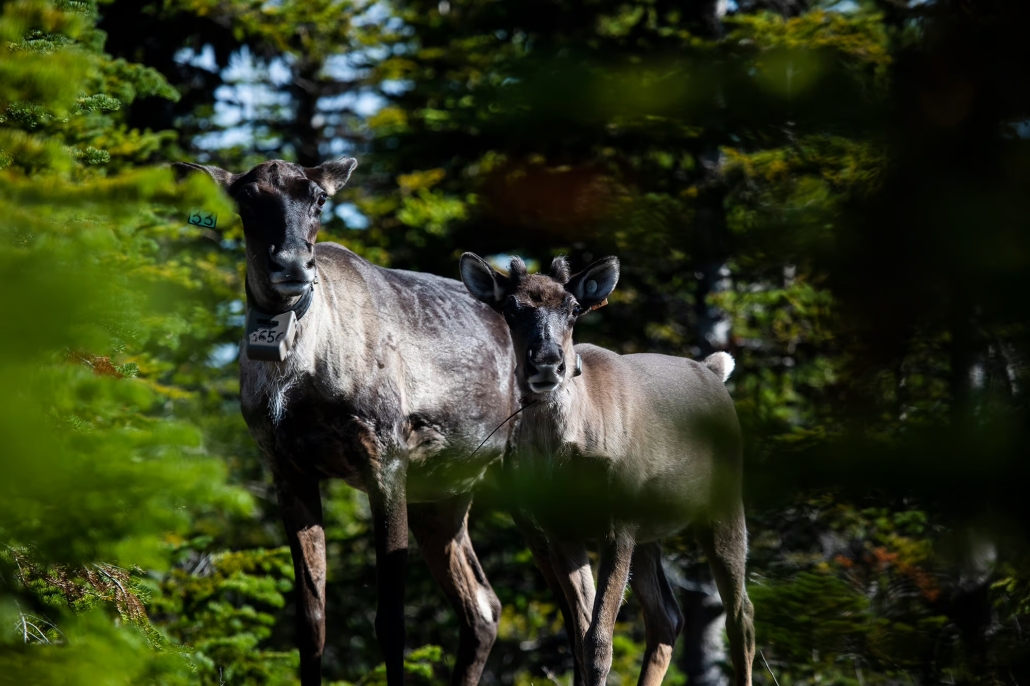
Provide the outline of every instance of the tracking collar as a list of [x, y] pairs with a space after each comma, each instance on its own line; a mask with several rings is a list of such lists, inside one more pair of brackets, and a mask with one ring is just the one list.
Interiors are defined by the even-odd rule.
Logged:
[[[317, 275], [309, 289], [288, 311], [292, 311], [299, 321], [309, 309], [313, 299], [314, 287], [319, 281]], [[255, 311], [266, 317], [277, 317], [284, 313], [277, 315], [268, 314], [256, 306], [256, 298], [249, 285], [249, 281], [245, 278], [245, 288], [247, 307], [248, 311]]]
[[318, 281], [317, 275], [311, 286], [291, 308], [280, 314], [268, 314], [255, 306], [256, 299], [245, 278], [245, 288], [247, 300], [247, 314], [245, 339], [248, 359], [256, 360], [280, 362], [285, 360], [293, 344], [297, 331], [297, 323], [309, 309], [313, 299], [314, 287]]

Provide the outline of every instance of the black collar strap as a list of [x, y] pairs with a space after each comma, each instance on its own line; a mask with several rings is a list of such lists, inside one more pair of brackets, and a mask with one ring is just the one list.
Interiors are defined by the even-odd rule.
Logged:
[[[314, 284], [318, 282], [317, 277], [311, 287], [293, 306], [285, 311], [293, 311], [299, 321], [309, 309], [313, 298], [314, 288]], [[286, 312], [272, 313], [268, 313], [255, 305], [257, 301], [249, 285], [249, 281], [245, 278], [245, 289], [248, 309], [252, 309], [259, 313], [273, 317]]]

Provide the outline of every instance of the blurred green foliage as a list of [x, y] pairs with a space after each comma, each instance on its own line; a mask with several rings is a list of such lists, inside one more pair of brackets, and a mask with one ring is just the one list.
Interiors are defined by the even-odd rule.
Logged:
[[[254, 498], [230, 481], [215, 435], [198, 418], [235, 395], [234, 382], [209, 375], [207, 359], [220, 334], [236, 338], [226, 319], [235, 298], [238, 270], [215, 241], [185, 221], [189, 207], [206, 207], [224, 216], [231, 231], [233, 209], [209, 183], [175, 184], [169, 170], [137, 167], [172, 137], [126, 128], [124, 110], [140, 97], [176, 98], [176, 92], [157, 71], [105, 55], [95, 7], [89, 3], [16, 1], [2, 4], [0, 62], [0, 287], [8, 296], [10, 329], [4, 340], [0, 371], [8, 390], [0, 401], [5, 448], [0, 453], [0, 624], [0, 671], [6, 683], [194, 683], [207, 666], [217, 684], [213, 643], [178, 644], [180, 616], [160, 627], [150, 619], [154, 608], [169, 612], [167, 574], [183, 534], [253, 518]], [[245, 552], [224, 583], [220, 628], [230, 631], [231, 607], [243, 618], [256, 612], [246, 604], [281, 606], [290, 580]], [[252, 649], [267, 622], [239, 623], [240, 640], [256, 631], [246, 659], [261, 672], [282, 661], [281, 655]]]
[[[746, 487], [752, 547], [749, 567], [759, 646], [755, 682], [787, 684], [1019, 683], [1030, 677], [1021, 626], [1030, 611], [1025, 460], [1028, 240], [1026, 120], [1030, 113], [1025, 6], [1012, 0], [976, 5], [955, 0], [741, 1], [719, 20], [710, 2], [497, 3], [484, 0], [278, 3], [249, 0], [53, 2], [9, 0], [0, 6], [0, 283], [11, 300], [1, 367], [0, 421], [7, 443], [0, 457], [0, 625], [0, 675], [12, 683], [292, 683], [291, 575], [268, 475], [238, 413], [235, 349], [242, 323], [242, 230], [225, 198], [199, 178], [177, 186], [158, 163], [182, 158], [240, 170], [274, 156], [311, 164], [344, 152], [362, 161], [352, 184], [326, 207], [324, 234], [379, 263], [454, 276], [459, 253], [521, 254], [538, 264], [563, 251], [576, 266], [609, 252], [622, 258], [623, 274], [611, 304], [578, 326], [579, 337], [620, 350], [699, 356], [722, 346], [738, 359], [731, 386], [747, 439]], [[490, 479], [472, 512], [472, 538], [505, 609], [485, 680], [509, 685], [568, 679], [571, 664], [558, 614]], [[373, 632], [374, 552], [365, 498], [342, 484], [326, 484], [329, 616], [325, 676], [363, 685], [385, 681]], [[457, 635], [450, 609], [421, 564], [409, 572], [407, 669], [412, 683], [444, 683]], [[666, 544], [667, 562], [688, 610], [704, 614], [705, 564], [686, 533]], [[631, 593], [619, 619], [612, 684], [636, 678], [644, 628]], [[689, 628], [667, 683], [702, 683]], [[184, 223], [195, 206], [219, 213], [217, 233]]]

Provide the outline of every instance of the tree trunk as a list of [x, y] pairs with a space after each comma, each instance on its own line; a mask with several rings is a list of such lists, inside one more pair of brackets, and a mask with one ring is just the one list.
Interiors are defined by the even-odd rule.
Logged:
[[717, 144], [706, 144], [694, 153], [695, 163], [701, 175], [689, 248], [697, 281], [695, 290], [694, 319], [697, 345], [701, 358], [729, 346], [730, 322], [726, 315], [711, 302], [711, 295], [727, 289], [731, 285], [730, 272], [726, 263], [729, 253], [730, 240], [725, 209], [726, 190], [721, 174], [721, 155]]
[[[700, 357], [726, 347], [729, 341], [729, 322], [726, 315], [712, 305], [710, 295], [729, 286], [729, 272], [725, 264], [730, 249], [725, 207], [726, 190], [721, 173], [720, 131], [708, 131], [689, 152], [693, 157], [697, 176], [695, 181], [699, 190], [688, 246], [697, 280], [695, 289], [694, 322]], [[721, 667], [727, 660], [724, 635], [725, 614], [723, 605], [709, 577], [707, 583], [685, 582], [679, 585], [687, 588], [681, 597], [685, 620], [679, 666], [686, 675], [691, 686], [726, 686], [729, 682]], [[722, 19], [726, 10], [726, 0], [700, 0], [685, 6], [693, 33], [717, 41], [722, 35]], [[698, 568], [699, 576], [709, 576]]]
[[717, 592], [712, 584], [694, 585], [680, 596], [685, 620], [681, 641], [683, 648], [679, 666], [685, 675], [690, 686], [728, 686], [729, 682], [721, 667], [728, 660], [724, 641], [725, 621], [725, 611]]
[[304, 60], [298, 62], [294, 69], [294, 79], [288, 88], [294, 104], [294, 120], [287, 125], [285, 132], [286, 142], [294, 148], [297, 162], [303, 166], [316, 166], [322, 162], [319, 146], [321, 139], [321, 127], [316, 127], [317, 105], [319, 96], [318, 77], [323, 66], [321, 62]]
[[[688, 247], [697, 279], [695, 292], [694, 321], [698, 351], [701, 357], [726, 348], [729, 342], [729, 321], [723, 313], [712, 305], [710, 295], [728, 287], [730, 283], [726, 260], [729, 254], [729, 235], [727, 227], [725, 204], [726, 189], [721, 172], [720, 130], [708, 130], [689, 151], [693, 158], [696, 172], [695, 182], [699, 191], [695, 205], [696, 209]], [[692, 32], [711, 40], [717, 40], [723, 36], [722, 19], [726, 11], [726, 0], [703, 0], [686, 5]]]

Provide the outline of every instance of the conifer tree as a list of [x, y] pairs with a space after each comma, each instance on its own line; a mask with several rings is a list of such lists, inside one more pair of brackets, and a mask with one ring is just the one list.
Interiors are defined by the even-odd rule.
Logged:
[[[187, 224], [191, 208], [217, 213], [232, 236], [232, 209], [210, 184], [193, 181], [180, 186], [166, 168], [142, 166], [168, 141], [168, 135], [126, 127], [124, 111], [136, 98], [177, 98], [164, 78], [150, 68], [104, 55], [104, 34], [96, 29], [97, 7], [93, 3], [17, 0], [0, 5], [0, 289], [8, 295], [10, 324], [0, 361], [6, 391], [0, 401], [0, 474], [0, 674], [6, 683], [132, 684], [217, 682], [218, 672], [232, 671], [235, 659], [205, 644], [185, 645], [155, 619], [154, 612], [168, 612], [168, 585], [158, 584], [189, 537], [210, 521], [247, 514], [253, 505], [244, 490], [227, 484], [225, 465], [211, 452], [215, 439], [193, 417], [222, 390], [203, 387], [207, 358], [226, 326], [224, 304], [232, 300], [238, 284], [235, 266], [224, 259], [208, 228]], [[235, 661], [261, 667], [246, 683], [267, 683], [271, 674], [290, 675], [290, 655], [268, 657], [253, 648], [268, 625], [240, 603], [279, 606], [291, 580], [278, 551], [254, 559], [214, 560], [219, 573], [207, 585], [229, 581], [237, 599], [221, 602], [219, 632], [235, 641], [250, 642], [247, 655]]]

